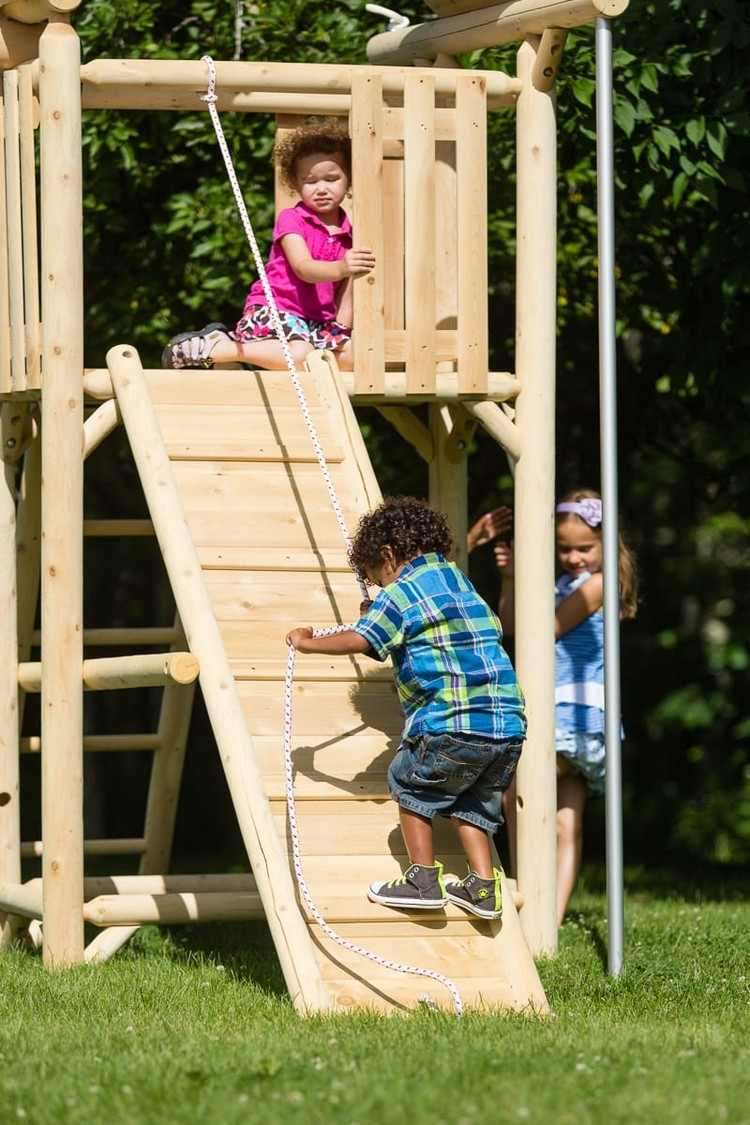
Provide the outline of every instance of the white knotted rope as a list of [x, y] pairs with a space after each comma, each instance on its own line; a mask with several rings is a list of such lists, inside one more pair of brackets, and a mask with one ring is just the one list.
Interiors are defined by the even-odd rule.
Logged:
[[[213, 59], [207, 55], [202, 58], [208, 69], [208, 91], [201, 98], [207, 105], [240, 217], [270, 312], [274, 331], [279, 342], [325, 484], [333, 511], [348, 553], [352, 547], [343, 513], [283, 328], [233, 164], [216, 106], [216, 71]], [[444, 986], [452, 995], [456, 1016], [463, 1015], [463, 1003], [458, 989], [453, 981], [436, 971], [388, 959], [342, 937], [325, 921], [314, 901], [304, 878], [295, 800], [292, 758], [292, 696], [296, 650], [290, 644], [285, 677], [283, 739], [287, 805], [294, 869], [300, 891], [308, 912], [330, 940], [347, 950], [370, 960], [387, 969], [429, 978]], [[349, 625], [313, 630], [314, 637], [330, 636], [348, 630]], [[363, 599], [368, 597], [367, 587], [361, 576], [356, 574]], [[424, 1000], [432, 1007], [429, 997]]]

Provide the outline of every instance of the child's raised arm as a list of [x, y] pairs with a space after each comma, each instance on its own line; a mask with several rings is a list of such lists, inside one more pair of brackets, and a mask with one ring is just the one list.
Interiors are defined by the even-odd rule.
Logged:
[[295, 274], [302, 280], [309, 283], [339, 282], [349, 277], [356, 277], [367, 273], [375, 267], [375, 256], [370, 250], [354, 248], [347, 251], [343, 258], [336, 261], [322, 261], [312, 258], [308, 247], [302, 235], [289, 233], [281, 238], [281, 245], [285, 256]]

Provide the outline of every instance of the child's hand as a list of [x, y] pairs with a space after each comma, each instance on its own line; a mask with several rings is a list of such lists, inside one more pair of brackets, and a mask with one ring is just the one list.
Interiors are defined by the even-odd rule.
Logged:
[[359, 277], [371, 271], [374, 267], [376, 263], [375, 256], [371, 250], [359, 248], [353, 248], [346, 252], [342, 261], [344, 271], [344, 277]]
[[502, 571], [504, 576], [511, 578], [514, 573], [514, 557], [512, 544], [507, 543], [498, 543], [494, 549], [495, 561], [498, 569]]
[[373, 603], [372, 599], [368, 598], [364, 598], [360, 604], [359, 609], [360, 615], [363, 615], [367, 613], [371, 607]]
[[467, 545], [469, 553], [477, 547], [484, 545], [501, 535], [509, 531], [512, 525], [512, 512], [510, 508], [503, 506], [490, 511], [478, 519], [469, 530], [467, 536]]
[[294, 648], [298, 651], [302, 651], [303, 647], [304, 641], [312, 639], [314, 630], [310, 627], [301, 627], [292, 630], [286, 637], [286, 643]]

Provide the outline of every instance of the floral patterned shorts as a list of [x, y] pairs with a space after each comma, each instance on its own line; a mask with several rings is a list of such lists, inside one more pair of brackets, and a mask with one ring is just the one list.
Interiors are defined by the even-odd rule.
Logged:
[[[310, 344], [316, 349], [334, 351], [343, 347], [351, 339], [351, 330], [334, 320], [320, 322], [305, 319], [295, 314], [282, 310], [278, 310], [281, 324], [288, 341], [302, 341]], [[230, 335], [235, 340], [243, 342], [273, 338], [275, 334], [270, 311], [267, 306], [250, 306], [245, 312]]]

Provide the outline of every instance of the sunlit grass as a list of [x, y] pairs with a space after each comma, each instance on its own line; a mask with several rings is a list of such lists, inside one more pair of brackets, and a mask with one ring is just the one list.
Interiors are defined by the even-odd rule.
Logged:
[[562, 931], [559, 957], [540, 966], [555, 1017], [542, 1021], [508, 1015], [453, 1017], [422, 1012], [386, 1019], [370, 1015], [298, 1019], [288, 1000], [266, 931], [262, 925], [140, 931], [130, 948], [106, 966], [48, 975], [38, 957], [19, 950], [0, 956], [0, 1121], [47, 1125], [66, 1122], [148, 1125], [288, 1121], [356, 1125], [410, 1122], [520, 1122], [621, 1123], [750, 1122], [750, 905], [741, 900], [707, 901], [694, 896], [635, 894], [627, 904], [626, 973], [614, 982], [604, 970], [604, 900], [583, 888]]

